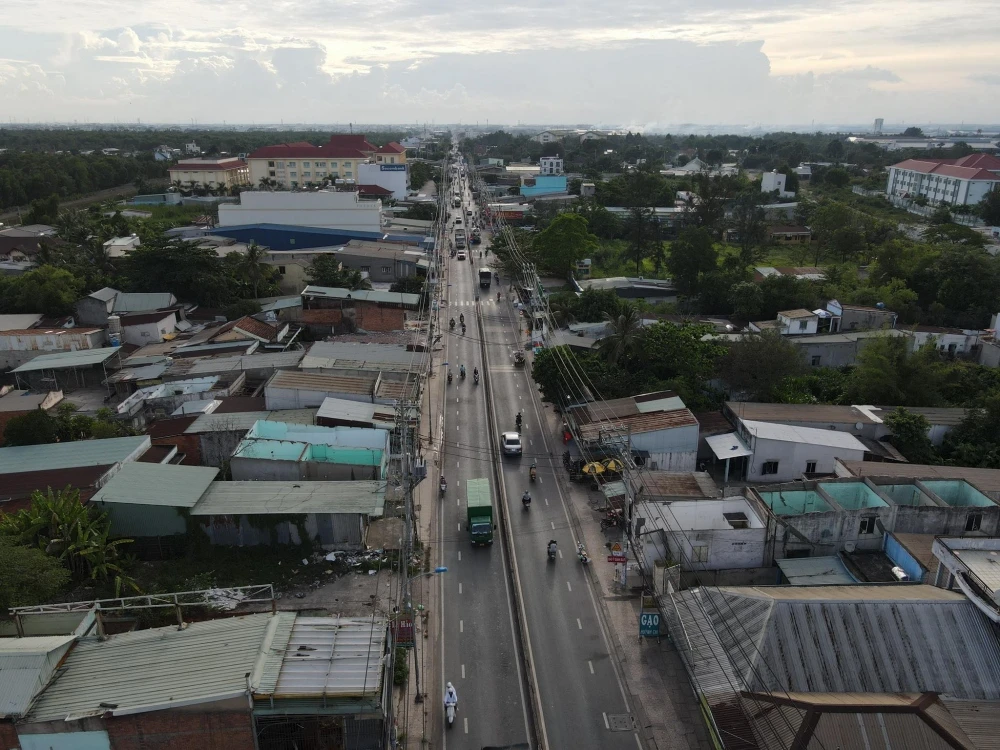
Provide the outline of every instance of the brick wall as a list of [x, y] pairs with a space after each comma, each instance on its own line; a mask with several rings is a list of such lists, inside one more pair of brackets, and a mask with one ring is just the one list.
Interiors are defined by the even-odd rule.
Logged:
[[329, 327], [336, 333], [345, 333], [355, 328], [367, 331], [395, 331], [404, 329], [405, 311], [401, 308], [386, 307], [358, 302], [355, 307], [345, 310], [329, 308], [325, 309], [307, 309], [302, 311], [302, 321], [305, 325], [317, 327]]
[[175, 710], [171, 711], [162, 711], [112, 718], [105, 721], [112, 750], [254, 750], [254, 743], [252, 722], [248, 711], [192, 712]]
[[13, 724], [7, 721], [0, 721], [0, 747], [4, 750], [12, 750], [19, 747], [19, 742], [15, 728]]
[[151, 438], [151, 444], [155, 446], [160, 445], [167, 446], [171, 445], [176, 447], [179, 453], [185, 454], [184, 465], [190, 465], [195, 466], [202, 465], [201, 446], [199, 434], [181, 434], [179, 435], [168, 436], [157, 438]]

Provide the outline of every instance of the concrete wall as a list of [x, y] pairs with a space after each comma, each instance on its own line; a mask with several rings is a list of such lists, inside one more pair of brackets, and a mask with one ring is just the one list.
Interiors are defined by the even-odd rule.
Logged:
[[294, 481], [298, 480], [321, 481], [344, 481], [375, 480], [382, 479], [379, 467], [359, 465], [309, 461], [290, 461], [254, 458], [235, 456], [230, 460], [233, 481]]
[[382, 225], [382, 201], [359, 201], [356, 192], [321, 191], [313, 193], [261, 191], [241, 193], [239, 205], [223, 204], [219, 206], [219, 227], [265, 223], [296, 226], [306, 226], [357, 231], [379, 232]]
[[36, 356], [41, 354], [64, 351], [89, 350], [103, 347], [106, 340], [104, 331], [64, 329], [54, 329], [50, 332], [43, 328], [36, 331], [16, 333], [10, 331], [0, 332], [0, 352], [29, 352]]
[[162, 343], [164, 335], [174, 332], [176, 318], [175, 314], [170, 314], [160, 321], [126, 326], [122, 326], [122, 337], [125, 343], [141, 346], [153, 343]]
[[[836, 459], [863, 461], [865, 451], [756, 438], [752, 446], [754, 453], [749, 459], [747, 477], [747, 481], [764, 483], [793, 481], [800, 478], [805, 471], [807, 462], [816, 461], [816, 472], [833, 473]], [[764, 463], [773, 460], [779, 461], [777, 474], [761, 474]]]
[[249, 430], [229, 430], [200, 433], [197, 436], [199, 440], [201, 459], [200, 464], [206, 466], [213, 466], [222, 467], [228, 463], [237, 447]]
[[78, 325], [97, 326], [102, 327], [107, 325], [109, 313], [109, 303], [90, 297], [84, 297], [76, 302], [74, 306], [74, 317]]
[[[171, 446], [177, 447], [178, 453], [184, 454], [186, 458], [183, 463], [186, 465], [202, 465], [202, 456], [200, 436], [195, 434], [188, 434], [182, 433], [182, 434], [157, 438], [152, 439], [152, 445]], [[238, 444], [238, 439], [234, 446]]]

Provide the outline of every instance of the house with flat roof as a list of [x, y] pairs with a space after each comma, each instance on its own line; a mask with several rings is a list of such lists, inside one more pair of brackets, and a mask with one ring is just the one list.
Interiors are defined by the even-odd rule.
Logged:
[[421, 351], [411, 351], [407, 345], [332, 341], [334, 342], [319, 341], [310, 345], [298, 368], [303, 372], [321, 374], [353, 370], [376, 370], [386, 372], [405, 372], [422, 369], [422, 364], [428, 355]]
[[39, 355], [100, 349], [105, 346], [107, 338], [103, 329], [88, 327], [75, 328], [43, 327], [26, 329], [13, 329], [0, 332], [0, 369], [15, 368], [34, 359]]
[[234, 451], [230, 464], [233, 480], [322, 480], [331, 481], [384, 480], [387, 472], [390, 446], [388, 430], [304, 425], [262, 420], [255, 423]]
[[775, 332], [785, 336], [800, 335], [812, 335], [818, 332], [820, 317], [816, 312], [803, 309], [795, 309], [778, 312], [776, 320], [752, 322], [749, 325], [749, 331], [757, 333], [768, 331]]
[[295, 409], [320, 406], [326, 398], [336, 398], [393, 407], [399, 400], [412, 398], [417, 394], [419, 378], [416, 372], [397, 372], [366, 369], [332, 369], [325, 373], [283, 371], [275, 373], [265, 385], [264, 394], [268, 409]]
[[421, 295], [369, 290], [353, 290], [315, 286], [307, 286], [302, 292], [302, 324], [321, 334], [404, 330], [407, 320], [418, 312], [421, 305]]
[[114, 438], [0, 448], [0, 476], [13, 473], [43, 471], [102, 465], [121, 465], [137, 460], [151, 445], [149, 437], [144, 435]]

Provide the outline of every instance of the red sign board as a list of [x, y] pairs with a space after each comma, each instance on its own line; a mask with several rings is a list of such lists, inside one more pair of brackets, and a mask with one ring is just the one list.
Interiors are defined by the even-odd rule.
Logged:
[[627, 556], [621, 544], [616, 542], [617, 543], [612, 544], [608, 558], [608, 562], [619, 564], [627, 563]]
[[413, 616], [410, 614], [400, 614], [392, 621], [392, 630], [394, 642], [398, 646], [413, 647], [415, 639], [415, 630]]

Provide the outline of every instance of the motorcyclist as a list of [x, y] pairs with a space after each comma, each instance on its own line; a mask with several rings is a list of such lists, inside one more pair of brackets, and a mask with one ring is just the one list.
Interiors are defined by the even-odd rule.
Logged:
[[480, 374], [478, 367], [475, 367], [473, 373], [474, 378], [478, 381]]
[[461, 365], [460, 366], [460, 375], [463, 380], [466, 376], [466, 369], [464, 364], [463, 364]]
[[556, 556], [557, 550], [557, 542], [550, 539], [547, 546], [547, 551], [549, 556], [553, 558]]
[[449, 384], [451, 384], [453, 380], [453, 371], [449, 370], [447, 379]]
[[462, 314], [460, 314], [460, 318], [459, 319], [460, 323], [464, 325], [465, 323], [464, 313]]
[[450, 328], [453, 329], [455, 328], [456, 322], [454, 318], [452, 317], [450, 320]]
[[451, 682], [446, 682], [445, 704], [446, 706], [451, 705], [457, 705], [458, 699], [457, 692]]
[[530, 505], [531, 501], [531, 497], [530, 493], [526, 490], [522, 497], [522, 503], [526, 506]]
[[522, 417], [521, 412], [518, 412], [515, 419], [516, 427], [519, 431], [522, 425]]
[[465, 335], [466, 333], [466, 326], [463, 322], [461, 326], [462, 332], [462, 334]]
[[501, 293], [499, 292], [497, 292], [497, 302], [499, 303], [501, 300]]

